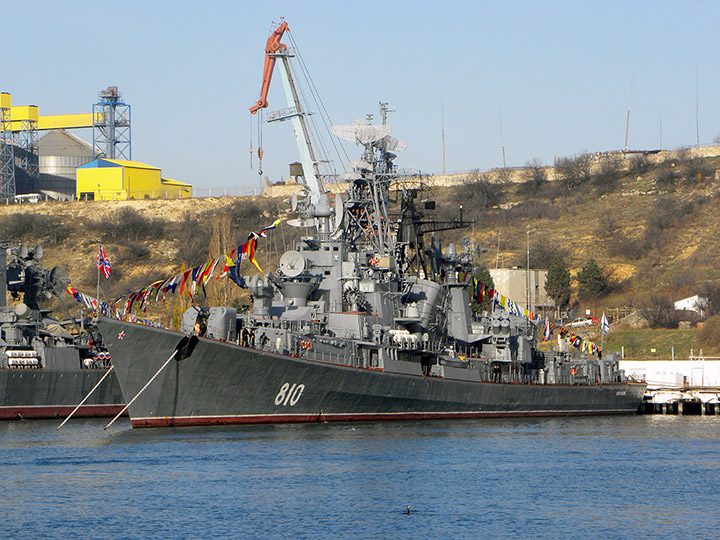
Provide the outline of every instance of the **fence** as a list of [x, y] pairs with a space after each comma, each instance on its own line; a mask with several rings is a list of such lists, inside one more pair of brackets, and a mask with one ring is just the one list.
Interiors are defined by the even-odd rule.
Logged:
[[191, 192], [187, 190], [170, 189], [164, 190], [138, 191], [103, 191], [92, 193], [81, 193], [77, 199], [82, 201], [101, 200], [133, 200], [166, 199], [222, 197], [244, 197], [257, 196], [260, 192], [260, 188], [235, 187], [231, 188], [193, 188]]
[[261, 193], [261, 189], [257, 187], [247, 188], [249, 187], [234, 187], [232, 188], [193, 188], [192, 193], [192, 197], [196, 198], [213, 197], [238, 197], [257, 196]]

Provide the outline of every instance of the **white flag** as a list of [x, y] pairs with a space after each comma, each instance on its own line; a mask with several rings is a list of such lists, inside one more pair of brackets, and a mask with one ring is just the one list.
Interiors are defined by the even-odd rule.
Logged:
[[607, 335], [608, 332], [610, 327], [607, 319], [604, 312], [603, 313], [601, 320], [601, 328], [603, 335]]

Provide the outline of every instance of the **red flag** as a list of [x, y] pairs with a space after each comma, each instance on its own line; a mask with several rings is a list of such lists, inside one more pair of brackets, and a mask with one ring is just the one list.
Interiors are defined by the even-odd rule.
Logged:
[[184, 290], [185, 284], [192, 271], [193, 270], [189, 270], [184, 273], [183, 273], [181, 282], [180, 295], [182, 295]]
[[257, 268], [259, 272], [263, 272], [261, 268], [255, 259], [254, 256], [256, 242], [256, 238], [252, 238], [250, 241], [250, 246], [248, 252], [248, 258], [253, 265]]

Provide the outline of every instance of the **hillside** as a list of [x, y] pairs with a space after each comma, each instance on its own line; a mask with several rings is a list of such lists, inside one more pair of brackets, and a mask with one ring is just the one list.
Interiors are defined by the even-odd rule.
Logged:
[[[679, 298], [694, 294], [698, 284], [720, 279], [720, 238], [717, 233], [720, 222], [715, 212], [720, 186], [716, 170], [720, 165], [720, 158], [711, 158], [687, 164], [676, 160], [653, 167], [625, 171], [601, 172], [576, 181], [541, 182], [534, 186], [533, 181], [496, 187], [482, 182], [438, 190], [438, 200], [456, 214], [458, 201], [463, 201], [465, 216], [475, 219], [473, 239], [488, 250], [481, 258], [485, 265], [494, 267], [498, 258], [506, 266], [526, 266], [526, 250], [529, 230], [531, 268], [547, 268], [553, 255], [564, 255], [574, 273], [591, 257], [603, 266], [612, 281], [615, 292], [601, 301], [608, 306], [629, 305], [651, 291], [671, 292]], [[492, 206], [483, 203], [485, 198], [493, 202]], [[495, 190], [489, 195], [482, 191]]]
[[[464, 217], [475, 220], [471, 229], [439, 234], [444, 244], [466, 237], [488, 250], [479, 258], [483, 265], [525, 266], [527, 243], [529, 238], [531, 267], [546, 268], [553, 257], [560, 254], [566, 259], [574, 275], [589, 259], [595, 259], [609, 276], [611, 286], [607, 294], [586, 307], [574, 294], [572, 302], [576, 309], [593, 308], [596, 313], [619, 306], [639, 307], [655, 294], [672, 300], [696, 294], [699, 288], [718, 281], [720, 264], [719, 218], [715, 214], [720, 185], [716, 170], [720, 165], [720, 158], [680, 159], [654, 165], [638, 160], [627, 167], [605, 165], [592, 172], [571, 162], [558, 180], [547, 182], [536, 168], [528, 168], [525, 183], [489, 183], [480, 172], [464, 185], [434, 188], [423, 196], [437, 200], [437, 219], [456, 219], [462, 201]], [[227, 198], [78, 202], [0, 206], [0, 236], [15, 243], [42, 244], [46, 251], [45, 266], [63, 265], [76, 288], [92, 294], [96, 283], [95, 257], [98, 242], [102, 242], [113, 265], [113, 278], [101, 284], [106, 298], [116, 297], [204, 262], [242, 243], [250, 232], [272, 222], [277, 217], [287, 218], [289, 209], [279, 198]], [[280, 253], [296, 239], [301, 232], [283, 224], [259, 244], [257, 258], [264, 270], [272, 270]], [[240, 304], [248, 300], [237, 287], [223, 286], [222, 299]], [[168, 316], [179, 308], [170, 302], [155, 313]], [[252, 274], [254, 269], [248, 264], [243, 273]], [[582, 155], [568, 161], [582, 161]]]

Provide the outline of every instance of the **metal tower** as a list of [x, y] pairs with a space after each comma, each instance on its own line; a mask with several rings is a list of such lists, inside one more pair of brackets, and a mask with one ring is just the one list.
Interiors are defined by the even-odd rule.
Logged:
[[15, 196], [14, 154], [12, 140], [11, 109], [11, 94], [2, 92], [0, 95], [0, 198], [10, 198]]
[[15, 124], [14, 139], [16, 145], [15, 152], [16, 163], [21, 175], [16, 174], [14, 195], [18, 188], [24, 193], [32, 193], [37, 191], [39, 180], [38, 133], [38, 124], [39, 114], [37, 106], [31, 105], [29, 106], [15, 107], [17, 113], [14, 117], [13, 123]]
[[93, 105], [93, 137], [94, 159], [101, 157], [124, 160], [131, 160], [131, 151], [130, 106], [121, 101], [121, 94], [116, 86], [110, 86], [97, 94], [101, 101]]

